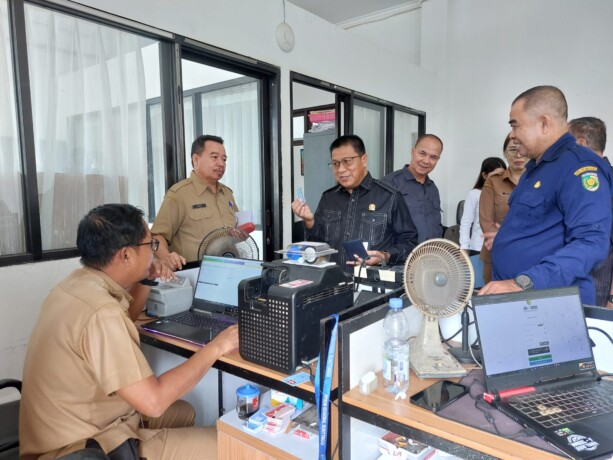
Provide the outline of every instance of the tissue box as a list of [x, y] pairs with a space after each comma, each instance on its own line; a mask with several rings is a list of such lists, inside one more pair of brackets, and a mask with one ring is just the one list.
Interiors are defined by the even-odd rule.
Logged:
[[410, 460], [425, 460], [433, 450], [433, 448], [424, 444], [412, 440], [392, 432], [388, 432], [379, 439], [379, 451], [383, 454], [383, 458], [387, 459]]

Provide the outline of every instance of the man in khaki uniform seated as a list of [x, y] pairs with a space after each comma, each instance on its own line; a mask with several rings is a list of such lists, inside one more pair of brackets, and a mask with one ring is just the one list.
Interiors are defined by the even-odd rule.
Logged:
[[189, 178], [175, 184], [168, 190], [151, 230], [154, 238], [160, 239], [160, 246], [157, 256], [173, 269], [179, 269], [187, 262], [197, 261], [199, 245], [204, 237], [213, 230], [223, 227], [235, 227], [237, 206], [231, 189], [219, 182], [225, 173], [227, 157], [222, 138], [216, 136], [202, 135], [193, 142], [191, 151], [193, 170]]
[[190, 405], [178, 400], [195, 386], [218, 358], [238, 346], [238, 329], [233, 325], [182, 364], [156, 378], [141, 351], [138, 331], [130, 316], [136, 316], [150, 288], [138, 281], [162, 275], [159, 262], [154, 262], [154, 253], [159, 243], [152, 238], [142, 212], [133, 206], [124, 204], [106, 204], [94, 209], [80, 221], [77, 237], [83, 268], [77, 269], [51, 291], [44, 303], [29, 342], [24, 368], [20, 418], [20, 453], [23, 458], [52, 459], [84, 448], [88, 440], [95, 440], [107, 454], [129, 443], [136, 445], [139, 456], [149, 459], [217, 459], [216, 433], [214, 428], [194, 427], [194, 412]]

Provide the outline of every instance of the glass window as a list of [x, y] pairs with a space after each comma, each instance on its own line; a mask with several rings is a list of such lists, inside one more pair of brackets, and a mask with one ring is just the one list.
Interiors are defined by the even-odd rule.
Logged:
[[[241, 211], [251, 211], [257, 230], [251, 234], [261, 251], [263, 247], [262, 232], [263, 211], [261, 133], [261, 111], [260, 80], [188, 60], [182, 60], [182, 67], [184, 102], [188, 95], [195, 95], [194, 103], [184, 104], [186, 167], [186, 176], [191, 175], [191, 145], [195, 137], [201, 134], [208, 134], [222, 137], [228, 157], [225, 174], [221, 182], [231, 188], [237, 203]], [[193, 120], [194, 126], [190, 129], [190, 120]]]
[[22, 169], [20, 159], [20, 147], [18, 137], [14, 80], [14, 74], [12, 60], [8, 14], [8, 5], [6, 0], [0, 0], [0, 107], [3, 107], [0, 111], [0, 255], [17, 254], [26, 252], [25, 241], [25, 236], [22, 175]]
[[355, 99], [353, 110], [354, 133], [361, 137], [364, 142], [368, 156], [368, 170], [375, 179], [380, 179], [384, 176], [385, 146], [386, 126], [385, 107], [383, 106]]
[[394, 171], [400, 169], [405, 165], [410, 163], [411, 150], [414, 145], [418, 137], [419, 117], [416, 115], [397, 110], [394, 110]]
[[[130, 203], [149, 212], [153, 203], [162, 201], [149, 182], [158, 182], [164, 169], [163, 144], [159, 138], [160, 114], [149, 113], [152, 120], [159, 119], [152, 137], [147, 134], [147, 98], [159, 97], [159, 43], [154, 40], [26, 3], [25, 10], [30, 84], [38, 185], [40, 201], [41, 234], [43, 250], [75, 247], [77, 224], [84, 214], [96, 205], [112, 202]], [[150, 202], [150, 196], [155, 193], [154, 200]], [[148, 151], [148, 141], [153, 149]]]

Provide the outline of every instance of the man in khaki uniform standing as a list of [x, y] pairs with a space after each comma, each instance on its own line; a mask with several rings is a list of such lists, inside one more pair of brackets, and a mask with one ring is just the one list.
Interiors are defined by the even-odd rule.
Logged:
[[141, 210], [126, 204], [106, 204], [94, 209], [80, 221], [77, 237], [83, 268], [77, 269], [53, 289], [42, 305], [40, 315], [30, 338], [24, 368], [20, 418], [20, 454], [22, 459], [53, 459], [94, 444], [112, 457], [125, 448], [138, 450], [138, 456], [151, 460], [176, 459], [217, 459], [216, 431], [214, 427], [193, 427], [195, 412], [189, 404], [178, 400], [195, 386], [220, 356], [238, 347], [238, 329], [233, 325], [183, 363], [156, 378], [140, 348], [139, 333], [131, 319], [143, 305], [138, 299], [147, 296], [150, 288], [138, 281], [167, 275], [153, 258], [159, 243], [151, 236]]
[[168, 190], [151, 230], [153, 237], [161, 241], [157, 257], [174, 269], [180, 269], [185, 263], [198, 260], [198, 248], [203, 238], [213, 230], [223, 227], [235, 227], [237, 206], [231, 189], [219, 182], [225, 173], [227, 157], [222, 138], [209, 135], [201, 135], [193, 142], [191, 152], [193, 170], [189, 178], [175, 184]]

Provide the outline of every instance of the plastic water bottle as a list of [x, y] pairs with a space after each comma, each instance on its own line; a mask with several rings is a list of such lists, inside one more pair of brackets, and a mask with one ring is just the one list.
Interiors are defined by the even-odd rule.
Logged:
[[409, 326], [408, 319], [402, 309], [403, 303], [401, 299], [397, 298], [392, 298], [389, 303], [390, 309], [385, 318], [383, 325], [386, 336], [384, 345], [383, 378], [385, 389], [392, 394], [396, 395], [396, 399], [400, 398], [405, 399], [409, 384], [409, 345], [408, 341], [409, 333]]

